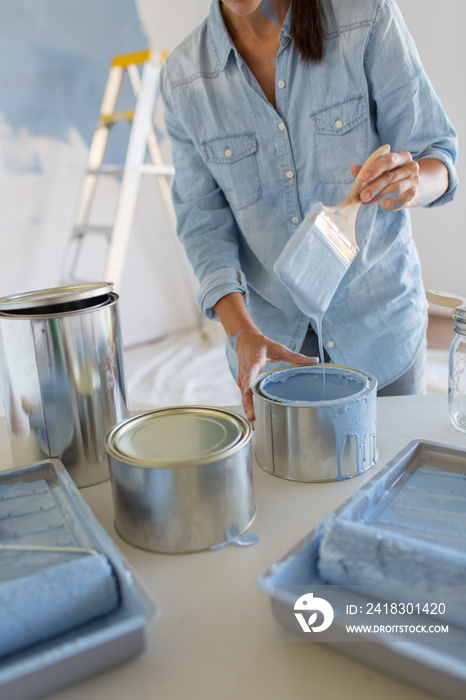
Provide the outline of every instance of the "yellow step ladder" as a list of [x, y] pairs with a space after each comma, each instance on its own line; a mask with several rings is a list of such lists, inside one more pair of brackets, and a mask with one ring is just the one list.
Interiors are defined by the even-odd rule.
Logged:
[[[68, 284], [85, 281], [77, 278], [77, 270], [81, 255], [83, 242], [87, 234], [102, 234], [108, 242], [108, 248], [103, 279], [114, 284], [115, 288], [120, 284], [136, 206], [141, 176], [148, 173], [156, 176], [166, 214], [171, 225], [176, 228], [170, 189], [170, 179], [174, 174], [173, 166], [164, 164], [154, 127], [154, 113], [160, 70], [167, 53], [149, 50], [139, 52], [116, 56], [112, 60], [100, 110], [100, 114], [89, 150], [86, 170], [81, 186], [75, 214], [75, 221], [67, 249], [62, 282]], [[113, 224], [107, 226], [90, 222], [99, 178], [106, 175], [121, 177]], [[130, 122], [130, 131], [124, 165], [103, 164], [112, 126], [121, 121]], [[127, 74], [135, 101], [134, 110], [118, 110], [117, 105], [125, 76]]]

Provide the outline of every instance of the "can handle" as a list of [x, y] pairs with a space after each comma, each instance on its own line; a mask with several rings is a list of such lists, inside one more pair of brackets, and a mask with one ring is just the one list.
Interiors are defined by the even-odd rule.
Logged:
[[428, 301], [434, 304], [442, 306], [447, 307], [453, 310], [460, 306], [465, 305], [465, 300], [461, 297], [452, 294], [448, 292], [443, 292], [435, 290], [426, 290], [426, 296]]

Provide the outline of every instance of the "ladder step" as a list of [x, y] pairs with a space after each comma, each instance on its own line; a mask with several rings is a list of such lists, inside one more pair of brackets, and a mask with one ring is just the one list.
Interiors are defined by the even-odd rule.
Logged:
[[144, 164], [139, 166], [138, 170], [143, 174], [168, 175], [174, 175], [174, 167], [169, 165], [160, 165]]
[[[141, 51], [122, 55], [115, 56], [112, 61], [111, 65], [116, 66], [127, 67], [128, 65], [142, 63], [151, 59], [153, 52], [149, 49]], [[165, 53], [167, 52], [162, 52], [162, 57]]]
[[122, 174], [124, 170], [124, 165], [116, 164], [108, 164], [106, 165], [102, 165], [100, 168], [88, 169], [85, 174], [94, 175], [109, 175]]
[[105, 126], [110, 126], [114, 123], [124, 121], [132, 121], [134, 117], [134, 110], [125, 110], [121, 111], [117, 111], [112, 113], [104, 114], [100, 114], [99, 119], [100, 125]]
[[[142, 174], [164, 175], [173, 176], [174, 174], [174, 166], [168, 165], [142, 164], [136, 168]], [[86, 174], [91, 175], [109, 175], [122, 174], [124, 171], [124, 165], [112, 164], [103, 165], [99, 168], [91, 169], [86, 170]]]
[[[107, 243], [108, 250], [105, 270], [110, 274], [116, 287], [120, 281], [132, 226], [141, 176], [146, 175], [158, 176], [156, 183], [159, 187], [171, 224], [173, 216], [168, 194], [169, 180], [175, 173], [172, 165], [164, 164], [154, 125], [154, 113], [160, 68], [166, 57], [165, 53], [154, 54], [150, 49], [114, 57], [112, 61], [93, 138], [89, 150], [86, 172], [81, 185], [75, 222], [71, 232], [69, 243], [73, 245], [65, 278], [77, 279], [76, 271], [83, 247], [89, 245], [88, 254], [93, 245], [100, 249], [99, 242], [95, 236], [105, 236], [106, 241], [100, 240], [100, 244]], [[88, 223], [93, 211], [94, 201], [97, 193], [102, 194], [99, 187], [99, 175], [116, 177], [119, 189], [113, 223], [109, 225]], [[128, 123], [129, 137], [124, 164], [104, 163], [107, 145], [114, 131], [109, 127], [118, 122]], [[132, 109], [124, 109], [125, 105], [117, 106], [123, 81], [126, 76], [129, 81], [135, 102]], [[86, 234], [95, 234], [94, 238], [86, 238]]]
[[110, 238], [113, 230], [113, 226], [108, 225], [88, 224], [78, 225], [73, 227], [73, 238], [82, 238], [85, 234], [90, 233], [95, 233], [104, 235]]

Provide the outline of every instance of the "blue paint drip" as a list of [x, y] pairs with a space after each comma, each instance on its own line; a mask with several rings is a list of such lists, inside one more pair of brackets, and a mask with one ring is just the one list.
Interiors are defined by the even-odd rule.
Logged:
[[[284, 368], [265, 376], [260, 385], [261, 393], [275, 403], [288, 406], [313, 407], [319, 410], [323, 426], [327, 421], [332, 425], [335, 443], [337, 475], [334, 480], [341, 481], [363, 473], [376, 462], [376, 434], [375, 379], [350, 368], [328, 365], [325, 377], [322, 368], [315, 366]], [[344, 453], [349, 437], [354, 438], [355, 444], [354, 448], [356, 464], [353, 474], [343, 474]], [[296, 461], [300, 459], [300, 444], [295, 444]]]

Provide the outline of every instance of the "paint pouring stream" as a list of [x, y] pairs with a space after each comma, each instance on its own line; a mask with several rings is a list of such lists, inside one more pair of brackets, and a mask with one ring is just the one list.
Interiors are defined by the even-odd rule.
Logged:
[[364, 171], [379, 158], [389, 153], [390, 145], [383, 145], [369, 156], [356, 177], [349, 193], [345, 200], [336, 206], [328, 206], [318, 203], [308, 213], [296, 231], [289, 240], [274, 265], [274, 272], [286, 287], [299, 309], [316, 323], [322, 371], [325, 372], [323, 360], [322, 320], [342, 279], [359, 250], [356, 240], [355, 230], [356, 218], [361, 203], [360, 194], [366, 184], [362, 176]]

